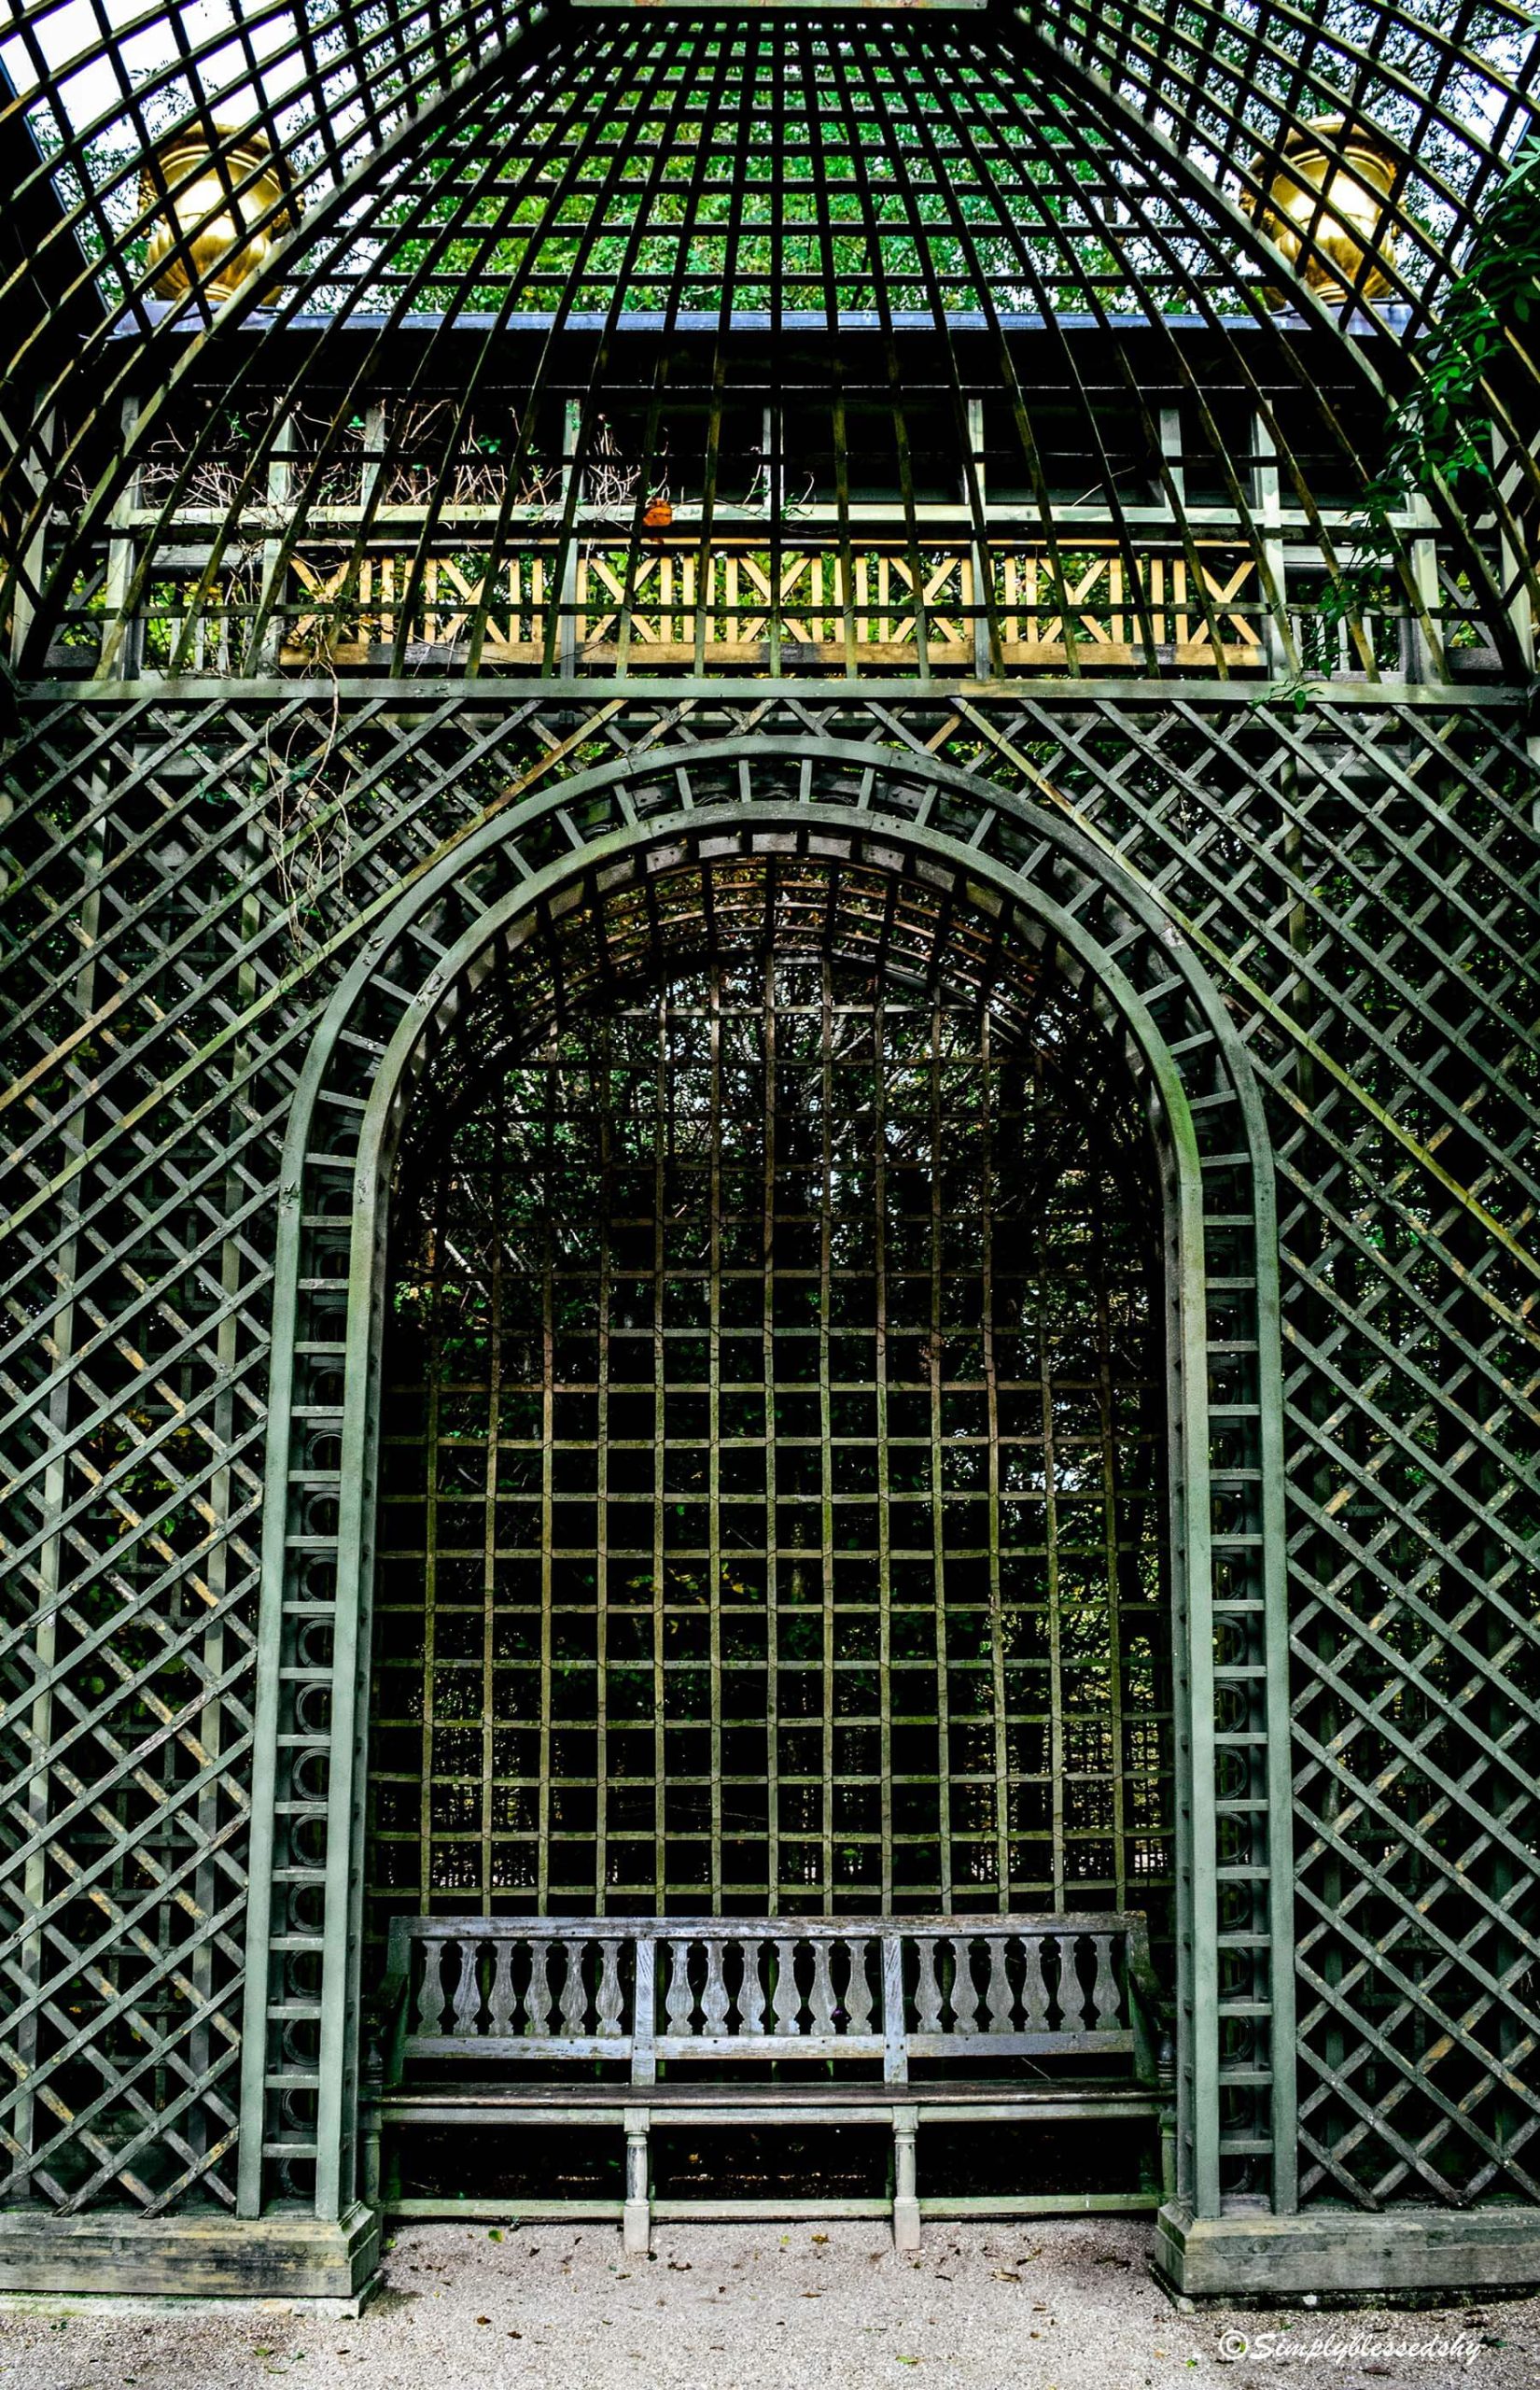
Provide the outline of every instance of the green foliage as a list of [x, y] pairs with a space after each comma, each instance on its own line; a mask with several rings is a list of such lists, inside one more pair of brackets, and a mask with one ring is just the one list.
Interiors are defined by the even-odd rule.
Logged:
[[1397, 558], [1400, 544], [1393, 521], [1412, 496], [1439, 486], [1492, 479], [1489, 417], [1481, 396], [1483, 382], [1510, 333], [1533, 321], [1540, 305], [1540, 136], [1533, 136], [1519, 149], [1512, 169], [1477, 230], [1464, 270], [1452, 286], [1439, 318], [1411, 345], [1418, 379], [1390, 411], [1384, 460], [1354, 514], [1355, 553], [1322, 600], [1322, 614], [1333, 624], [1360, 613]]

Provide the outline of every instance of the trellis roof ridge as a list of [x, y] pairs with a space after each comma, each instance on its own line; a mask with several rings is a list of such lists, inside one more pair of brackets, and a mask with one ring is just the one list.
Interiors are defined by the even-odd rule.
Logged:
[[[320, 311], [279, 317], [271, 310], [253, 310], [235, 330], [270, 338], [274, 331], [309, 335], [332, 330], [366, 333], [429, 331], [543, 333], [553, 330], [616, 335], [674, 331], [707, 334], [745, 331], [830, 334], [857, 332], [1015, 334], [1054, 330], [1137, 336], [1156, 330], [1215, 333], [1215, 320], [1197, 311], [1163, 312], [1156, 326], [1145, 313], [1130, 311], [1039, 313], [1031, 310], [956, 310], [939, 316], [922, 310], [841, 309], [832, 316], [819, 310], [734, 309], [730, 311], [628, 309], [612, 316], [597, 310], [525, 312], [458, 311], [451, 317], [427, 313], [394, 316], [352, 309], [341, 316]], [[1393, 337], [1406, 330], [1410, 310], [1386, 302], [1371, 311], [1342, 312], [1343, 327], [1356, 338]], [[152, 318], [190, 338], [203, 330], [174, 302], [151, 302]], [[1239, 312], [1220, 317], [1224, 333], [1259, 333], [1268, 329], [1253, 314]], [[1316, 330], [1309, 318], [1292, 311], [1277, 311], [1278, 328], [1295, 331]], [[110, 335], [116, 339], [137, 337], [135, 326], [120, 322]]]

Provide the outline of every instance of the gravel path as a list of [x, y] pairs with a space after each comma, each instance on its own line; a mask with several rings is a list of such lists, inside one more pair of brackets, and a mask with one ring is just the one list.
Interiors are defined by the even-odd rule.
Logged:
[[[1279, 2378], [1377, 2390], [1535, 2390], [1540, 2382], [1540, 2298], [1437, 2313], [1178, 2313], [1147, 2276], [1148, 2228], [1141, 2224], [1072, 2220], [1029, 2228], [930, 2226], [917, 2261], [894, 2256], [884, 2231], [870, 2225], [660, 2228], [651, 2261], [624, 2258], [613, 2229], [418, 2228], [399, 2232], [386, 2256], [386, 2286], [357, 2323], [249, 2308], [223, 2316], [0, 2310], [0, 2390], [241, 2390], [283, 2374], [302, 2390], [815, 2390], [928, 2382], [947, 2390], [1164, 2390], [1211, 2380], [1232, 2390], [1265, 2390]], [[1225, 2334], [1248, 2336], [1251, 2352], [1225, 2356]]]

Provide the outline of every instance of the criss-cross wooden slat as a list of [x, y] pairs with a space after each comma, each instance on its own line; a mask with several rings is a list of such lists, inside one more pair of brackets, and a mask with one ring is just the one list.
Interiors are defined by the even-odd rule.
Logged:
[[[1382, 448], [1385, 394], [1413, 377], [1436, 312], [1527, 128], [1538, 44], [1509, 0], [1050, 0], [1031, 12], [495, 10], [449, 0], [363, 11], [326, 1], [264, 17], [262, 62], [199, 21], [131, 68], [164, 10], [68, 36], [53, 5], [20, 7], [6, 110], [25, 256], [6, 255], [0, 299], [15, 330], [1, 455], [7, 729], [0, 1001], [0, 2139], [11, 2205], [76, 2213], [346, 2198], [358, 2016], [344, 1788], [367, 1652], [348, 1655], [350, 1243], [364, 1126], [394, 1039], [428, 1023], [419, 1102], [453, 1106], [520, 1018], [549, 1042], [654, 987], [660, 955], [707, 967], [780, 886], [779, 932], [803, 957], [984, 1008], [1024, 1048], [1044, 1025], [1035, 989], [1144, 1007], [1188, 1118], [1203, 1257], [1184, 1368], [1203, 1374], [1204, 1683], [1175, 1761], [1183, 2185], [1220, 2198], [1393, 2209], [1536, 2198], [1534, 365], [1520, 341], [1487, 391], [1496, 471], [1406, 498], [1383, 570], [1346, 569]], [[1325, 116], [1365, 123], [1393, 173], [1390, 306], [1337, 310], [1284, 276], [1240, 203], [1262, 196], [1289, 133]], [[175, 191], [140, 176], [163, 134], [240, 117], [290, 167], [276, 283], [154, 299], [142, 242]], [[978, 1767], [937, 1769], [937, 1873], [925, 1896], [956, 1905], [971, 1867], [1005, 1901], [1020, 1849], [1006, 1801], [962, 1833], [977, 1787], [1011, 1790], [1009, 1607], [998, 1556], [985, 1568], [983, 1645], [934, 1703], [949, 1750], [981, 1702]], [[1109, 1781], [1104, 1891], [1166, 1870], [1160, 1725], [1113, 1682], [1104, 1720], [1059, 1704], [1047, 1778]], [[834, 1898], [836, 1664], [816, 1688], [823, 1753], [802, 1769], [766, 1746], [763, 1903], [802, 1860]], [[707, 1683], [737, 1622], [721, 1593], [731, 1300], [719, 1201], [704, 1374]], [[836, 1955], [820, 1976], [775, 1921], [744, 2032], [800, 2031], [863, 1990]], [[1005, 1984], [938, 1927], [917, 1959], [920, 2031], [999, 2029]], [[600, 1945], [581, 1976], [546, 1950], [544, 2029], [613, 2039], [631, 1979]], [[880, 1371], [873, 1466], [941, 1480], [949, 1380], [933, 1371], [924, 1435], [897, 1427]], [[732, 1722], [707, 1693], [701, 1829], [708, 1880], [721, 1882]], [[549, 1736], [519, 1788], [534, 1790], [535, 1905], [564, 1888]], [[817, 1347], [822, 1543], [838, 1517], [835, 1329]], [[872, 1730], [892, 1745], [906, 1657], [879, 1603]], [[746, 1995], [737, 1959], [696, 1955], [690, 2029]], [[1008, 1500], [1012, 1433], [985, 1369], [987, 1501]], [[556, 1374], [541, 1370], [541, 1526], [554, 1523]], [[602, 1820], [579, 1883], [604, 1906], [626, 1849]], [[541, 1984], [511, 1956], [485, 1987], [511, 2020]], [[644, 1837], [670, 1899], [661, 1743]], [[480, 1001], [448, 961], [513, 935]], [[1045, 1888], [1062, 1901], [1076, 1844], [1061, 1806]], [[1097, 1446], [1113, 1575], [1118, 1438]], [[932, 1329], [945, 1323], [945, 1205], [931, 1220]], [[479, 1898], [502, 1848], [489, 1805], [473, 1834]], [[877, 1906], [906, 1831], [878, 1816]], [[1099, 1324], [1097, 1401], [1114, 1413], [1121, 1382]], [[833, 1227], [805, 1282], [840, 1292]], [[906, 1564], [890, 1502], [873, 1558]]]

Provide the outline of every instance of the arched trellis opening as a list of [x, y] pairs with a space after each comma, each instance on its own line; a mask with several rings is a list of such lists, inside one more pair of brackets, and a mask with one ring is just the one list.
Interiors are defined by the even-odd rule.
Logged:
[[[805, 741], [744, 740], [714, 746], [685, 774], [651, 766], [595, 773], [484, 831], [409, 898], [339, 992], [307, 1065], [290, 1133], [280, 1257], [264, 1582], [265, 1692], [259, 1714], [243, 2204], [298, 2195], [335, 2217], [353, 2196], [362, 1918], [361, 1824], [381, 1321], [385, 1297], [385, 1180], [411, 1085], [503, 951], [629, 883], [644, 889], [691, 858], [783, 852], [919, 880], [1013, 926], [1132, 1044], [1156, 1093], [1166, 1158], [1177, 1804], [1180, 2159], [1183, 2188], [1199, 2214], [1217, 2214], [1224, 2187], [1292, 2204], [1290, 1985], [1275, 1961], [1290, 1935], [1287, 1844], [1267, 1823], [1282, 1814], [1276, 1415], [1266, 1398], [1277, 1362], [1270, 1183], [1246, 1064], [1213, 991], [1141, 894], [1075, 831], [930, 761]], [[707, 799], [720, 780], [735, 793], [725, 807]]]
[[385, 1336], [367, 1897], [372, 1946], [393, 1914], [793, 1914], [1143, 1909], [1169, 1982], [1173, 1866], [1160, 1179], [1148, 1108], [1096, 1005], [991, 917], [915, 879], [796, 852], [683, 862], [553, 923], [488, 977], [417, 1087], [396, 1169]]

